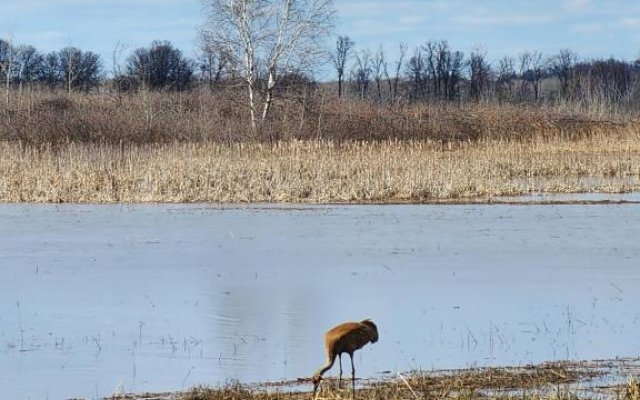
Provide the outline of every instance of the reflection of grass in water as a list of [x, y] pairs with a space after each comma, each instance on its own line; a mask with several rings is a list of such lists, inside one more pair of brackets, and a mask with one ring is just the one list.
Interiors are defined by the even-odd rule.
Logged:
[[24, 346], [24, 331], [22, 323], [22, 319], [20, 306], [20, 302], [18, 301], [17, 300], [16, 304], [18, 316], [18, 320], [20, 336], [20, 349], [18, 349], [22, 352], [26, 351], [25, 347]]
[[125, 145], [67, 143], [39, 146], [8, 142], [0, 142], [0, 186], [0, 201], [85, 202], [197, 202], [201, 201], [244, 202], [405, 202], [452, 201], [536, 192], [559, 193], [582, 192], [626, 192], [640, 189], [640, 133], [629, 128], [614, 132], [598, 132], [581, 138], [539, 137], [524, 140], [486, 139], [471, 142], [405, 141], [362, 142], [292, 141], [269, 145], [256, 143], [226, 144], [208, 142]]
[[[540, 400], [545, 399], [609, 398], [621, 400], [640, 400], [640, 388], [636, 379], [630, 379], [626, 385], [617, 385], [606, 387], [600, 384], [589, 385], [589, 380], [596, 380], [611, 373], [615, 364], [587, 362], [583, 363], [555, 362], [533, 366], [481, 368], [476, 369], [443, 371], [431, 373], [415, 373], [406, 378], [399, 374], [397, 378], [368, 382], [357, 391], [356, 398], [366, 400], [404, 400], [408, 399], [443, 400], [500, 399]], [[260, 400], [297, 399], [309, 399], [311, 393], [295, 391], [286, 389], [297, 385], [303, 391], [305, 385], [311, 385], [306, 379], [297, 381], [264, 384], [257, 388], [250, 388], [235, 382], [220, 388], [197, 387], [176, 397], [185, 400], [224, 400], [247, 399]], [[343, 385], [343, 389], [337, 389], [335, 379], [326, 380], [317, 399], [351, 399], [349, 385]]]

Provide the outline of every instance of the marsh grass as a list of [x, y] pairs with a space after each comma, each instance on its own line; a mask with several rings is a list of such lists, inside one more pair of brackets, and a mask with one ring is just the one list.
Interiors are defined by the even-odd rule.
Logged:
[[527, 106], [472, 103], [443, 103], [378, 105], [367, 102], [326, 98], [321, 94], [284, 99], [277, 104], [272, 119], [259, 134], [250, 134], [239, 94], [232, 91], [213, 93], [198, 91], [187, 93], [78, 94], [66, 95], [40, 91], [17, 93], [8, 119], [7, 110], [0, 110], [0, 202], [306, 202], [321, 203], [376, 202], [436, 202], [493, 201], [498, 196], [543, 192], [626, 192], [640, 189], [640, 122], [630, 115], [579, 110], [564, 106]]
[[499, 196], [541, 192], [558, 193], [581, 192], [628, 192], [640, 189], [640, 131], [630, 128], [613, 134], [603, 131], [575, 139], [538, 137], [527, 140], [494, 139], [448, 142], [428, 140], [412, 141], [357, 141], [295, 140], [266, 143], [177, 142], [144, 144], [79, 143], [31, 144], [20, 142], [0, 142], [0, 201], [13, 202], [308, 202], [316, 203], [387, 202], [490, 201]]
[[[637, 400], [637, 382], [633, 377], [625, 384], [604, 387], [597, 383], [599, 379], [612, 372], [598, 363], [588, 362], [555, 362], [536, 365], [464, 369], [460, 370], [409, 373], [406, 378], [402, 375], [371, 381], [359, 382], [355, 398], [362, 400], [472, 400], [476, 399], [495, 400], [548, 400], [595, 399]], [[235, 382], [216, 388], [201, 386], [195, 387], [185, 392], [177, 393], [134, 395], [125, 395], [109, 398], [114, 400], [135, 399], [225, 400], [275, 400], [288, 399], [292, 400], [313, 399], [311, 392], [311, 383], [299, 380], [294, 382], [269, 383], [256, 387], [251, 387]], [[335, 379], [329, 379], [322, 384], [315, 400], [336, 400], [351, 399], [351, 392], [349, 382], [344, 383], [342, 388], [337, 387]]]

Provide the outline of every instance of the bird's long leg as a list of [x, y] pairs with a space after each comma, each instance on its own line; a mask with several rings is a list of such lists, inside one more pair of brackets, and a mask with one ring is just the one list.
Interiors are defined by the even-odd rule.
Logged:
[[351, 361], [352, 371], [352, 396], [355, 400], [355, 369], [353, 359], [353, 354], [351, 353], [349, 353]]
[[338, 389], [342, 388], [341, 387], [341, 382], [343, 370], [342, 369], [341, 358], [341, 354], [342, 353], [338, 354], [339, 362], [339, 374]]

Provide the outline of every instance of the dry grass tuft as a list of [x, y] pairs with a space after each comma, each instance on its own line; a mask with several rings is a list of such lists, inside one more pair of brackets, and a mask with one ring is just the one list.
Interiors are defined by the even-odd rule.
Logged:
[[419, 375], [408, 380], [413, 387], [418, 387], [428, 391], [475, 390], [507, 390], [516, 389], [523, 390], [537, 388], [547, 385], [569, 384], [584, 379], [596, 377], [600, 374], [595, 369], [582, 369], [575, 365], [559, 363], [550, 363], [539, 365], [531, 365], [520, 367], [486, 368], [453, 371], [449, 374], [432, 376], [426, 375]]
[[625, 389], [624, 398], [627, 400], [639, 400], [640, 398], [640, 384], [636, 378], [632, 377], [630, 377], [627, 385]]
[[260, 393], [256, 391], [252, 391], [244, 387], [238, 383], [231, 383], [218, 389], [215, 389], [201, 386], [193, 388], [181, 395], [180, 400], [231, 400], [254, 399], [258, 398], [266, 400], [280, 398], [275, 396], [271, 396], [267, 393]]

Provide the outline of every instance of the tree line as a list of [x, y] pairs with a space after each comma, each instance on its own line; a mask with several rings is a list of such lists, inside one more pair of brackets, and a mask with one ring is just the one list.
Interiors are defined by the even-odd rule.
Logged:
[[338, 81], [338, 96], [342, 94], [342, 80], [345, 75], [345, 60], [353, 59], [352, 67], [347, 76], [349, 95], [381, 103], [400, 101], [490, 101], [519, 103], [526, 102], [535, 103], [564, 101], [579, 102], [596, 101], [612, 105], [619, 104], [633, 104], [640, 95], [640, 61], [630, 62], [613, 58], [603, 59], [582, 59], [573, 51], [565, 49], [548, 56], [538, 51], [526, 51], [514, 57], [506, 56], [494, 62], [490, 62], [486, 51], [474, 48], [467, 57], [462, 51], [454, 50], [446, 40], [430, 41], [415, 47], [410, 55], [405, 45], [400, 45], [397, 59], [391, 62], [382, 48], [374, 52], [367, 48], [358, 50], [354, 48], [354, 42], [345, 35], [337, 38], [333, 56], [333, 63]]
[[37, 86], [42, 88], [89, 92], [107, 84], [113, 84], [122, 90], [136, 90], [144, 88], [155, 89], [185, 90], [193, 83], [197, 62], [183, 55], [182, 51], [176, 48], [169, 41], [153, 41], [150, 46], [136, 49], [128, 57], [123, 68], [114, 61], [111, 71], [108, 71], [104, 61], [98, 54], [71, 46], [47, 53], [41, 52], [31, 45], [13, 45], [10, 41], [0, 39], [0, 77], [7, 87], [21, 89]]
[[[473, 49], [467, 58], [463, 52], [452, 49], [447, 40], [429, 41], [417, 47], [409, 55], [406, 45], [400, 44], [397, 59], [390, 61], [383, 48], [373, 51], [367, 48], [357, 50], [354, 43], [348, 36], [339, 36], [326, 67], [333, 67], [338, 97], [347, 96], [378, 102], [441, 100], [450, 101], [462, 101], [537, 102], [562, 99], [566, 100], [597, 99], [612, 103], [628, 102], [637, 96], [640, 88], [640, 61], [630, 62], [613, 58], [581, 60], [575, 52], [566, 48], [548, 57], [537, 51], [524, 52], [515, 57], [506, 56], [493, 63], [489, 62], [487, 52]], [[189, 58], [167, 41], [153, 41], [150, 46], [136, 49], [127, 58], [123, 67], [114, 63], [110, 72], [98, 54], [73, 47], [67, 47], [44, 54], [31, 45], [12, 45], [9, 41], [0, 39], [0, 80], [11, 88], [39, 87], [87, 92], [111, 82], [121, 90], [159, 89], [166, 90], [190, 90], [197, 84], [207, 85], [212, 88], [219, 83], [238, 80], [238, 74], [231, 67], [231, 60], [216, 47], [207, 43], [202, 46], [196, 59]], [[258, 75], [255, 79], [266, 86], [269, 78]], [[303, 81], [313, 82], [312, 76], [302, 75]]]
[[[468, 55], [454, 48], [445, 40], [430, 40], [412, 49], [400, 43], [395, 59], [390, 59], [384, 49], [359, 48], [349, 36], [338, 36], [334, 46], [325, 46], [332, 33], [336, 11], [332, 0], [204, 0], [206, 22], [198, 33], [200, 48], [196, 56], [191, 58], [167, 41], [156, 41], [130, 52], [122, 64], [119, 60], [125, 49], [117, 45], [110, 66], [96, 53], [69, 46], [46, 54], [29, 45], [15, 45], [9, 40], [0, 40], [0, 77], [6, 89], [6, 109], [10, 109], [11, 90], [37, 87], [59, 90], [88, 92], [94, 90], [116, 91], [167, 90], [184, 91], [206, 86], [212, 91], [231, 87], [244, 94], [243, 102], [253, 133], [259, 132], [270, 114], [274, 101], [291, 93], [311, 93], [322, 86], [325, 91], [335, 85], [336, 97], [385, 104], [399, 104], [436, 101], [441, 102], [555, 103], [568, 102], [574, 104], [634, 107], [640, 95], [640, 61], [631, 62], [617, 59], [580, 59], [575, 52], [565, 49], [551, 55], [530, 51], [492, 61], [485, 50], [473, 49]], [[335, 81], [318, 83], [314, 78], [314, 71], [335, 70]]]

